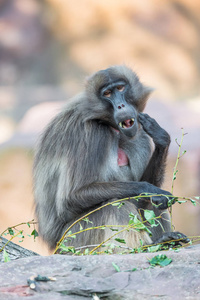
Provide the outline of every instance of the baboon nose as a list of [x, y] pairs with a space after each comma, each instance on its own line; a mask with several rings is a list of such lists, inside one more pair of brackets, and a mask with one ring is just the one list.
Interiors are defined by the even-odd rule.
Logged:
[[124, 104], [121, 105], [120, 106], [119, 104], [118, 109], [122, 109], [120, 108], [124, 107], [126, 106]]

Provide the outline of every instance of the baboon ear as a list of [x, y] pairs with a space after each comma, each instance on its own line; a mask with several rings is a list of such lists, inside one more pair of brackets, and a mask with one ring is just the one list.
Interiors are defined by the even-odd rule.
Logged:
[[143, 86], [143, 92], [141, 97], [138, 103], [138, 109], [141, 113], [143, 111], [146, 105], [148, 99], [150, 95], [154, 90], [153, 88], [149, 87]]

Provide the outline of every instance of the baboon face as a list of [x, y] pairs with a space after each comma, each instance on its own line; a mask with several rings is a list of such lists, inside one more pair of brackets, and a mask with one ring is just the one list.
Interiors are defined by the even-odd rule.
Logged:
[[115, 124], [115, 128], [128, 137], [132, 137], [136, 134], [138, 127], [137, 115], [137, 111], [135, 107], [130, 103], [128, 103], [127, 99], [129, 98], [127, 97], [130, 88], [128, 83], [123, 80], [118, 80], [118, 81], [107, 84], [101, 88], [99, 92], [100, 96], [100, 99], [109, 103], [112, 109], [112, 120], [113, 118]]
[[102, 111], [104, 111], [102, 118], [114, 128], [126, 136], [130, 138], [134, 137], [136, 135], [138, 128], [138, 113], [144, 109], [150, 90], [141, 84], [136, 74], [131, 70], [122, 66], [115, 68], [111, 67], [111, 68], [104, 70], [98, 72], [88, 80], [88, 92], [92, 94], [94, 98], [95, 105], [101, 107]]

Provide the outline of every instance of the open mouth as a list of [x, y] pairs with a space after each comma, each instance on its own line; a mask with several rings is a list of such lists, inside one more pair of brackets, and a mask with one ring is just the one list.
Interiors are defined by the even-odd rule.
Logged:
[[119, 126], [124, 129], [127, 129], [132, 127], [134, 123], [134, 118], [132, 118], [127, 120], [126, 120], [119, 123]]

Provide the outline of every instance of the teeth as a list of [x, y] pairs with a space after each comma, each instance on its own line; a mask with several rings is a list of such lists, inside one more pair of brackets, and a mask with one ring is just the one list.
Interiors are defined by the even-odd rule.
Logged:
[[[120, 122], [118, 125], [122, 128], [127, 128], [125, 122]], [[134, 123], [135, 119], [133, 118], [129, 119]]]

